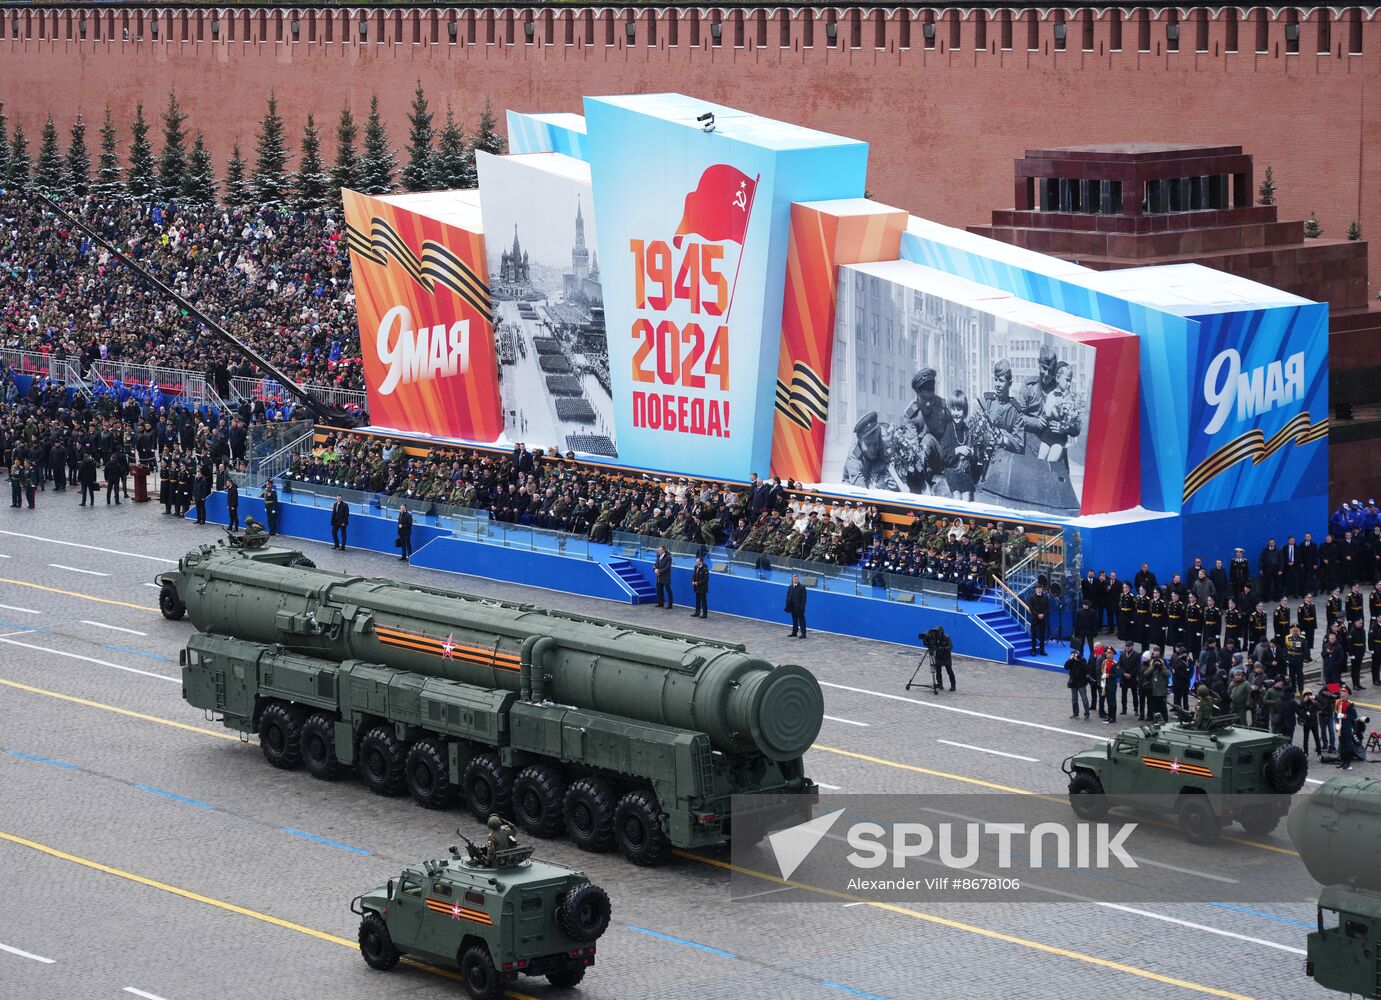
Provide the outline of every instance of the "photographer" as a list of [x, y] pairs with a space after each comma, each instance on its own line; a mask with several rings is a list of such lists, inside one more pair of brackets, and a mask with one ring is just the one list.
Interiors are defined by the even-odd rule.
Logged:
[[1090, 718], [1090, 705], [1088, 695], [1088, 667], [1079, 648], [1073, 648], [1064, 666], [1068, 675], [1067, 686], [1070, 690], [1072, 711], [1071, 718], [1078, 718], [1081, 700], [1084, 720]]
[[920, 636], [926, 648], [931, 651], [934, 680], [934, 688], [936, 692], [943, 690], [942, 672], [948, 676], [949, 692], [954, 692], [956, 688], [955, 675], [952, 666], [952, 641], [942, 627], [937, 626]]

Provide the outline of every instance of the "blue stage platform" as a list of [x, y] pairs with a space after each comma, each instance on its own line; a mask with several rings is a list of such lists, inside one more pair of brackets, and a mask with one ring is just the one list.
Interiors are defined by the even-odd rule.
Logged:
[[[525, 546], [494, 544], [459, 537], [430, 518], [415, 514], [412, 566], [503, 581], [629, 604], [646, 603], [651, 588], [652, 566], [650, 559], [630, 556], [616, 548], [569, 536], [569, 546], [544, 548], [534, 542]], [[918, 634], [939, 625], [953, 638], [955, 654], [1057, 670], [1065, 657], [1029, 658], [1029, 644], [994, 600], [960, 601], [950, 599], [937, 606], [933, 598], [892, 599], [880, 588], [840, 588], [839, 582], [821, 576], [809, 594], [807, 616], [811, 630], [918, 646]], [[711, 612], [789, 625], [783, 605], [790, 572], [713, 566], [709, 596]], [[329, 498], [280, 493], [279, 533], [285, 537], [330, 542]], [[396, 518], [391, 512], [352, 503], [348, 537], [350, 548], [395, 554]], [[692, 558], [675, 558], [672, 585], [678, 604], [692, 605], [690, 574]], [[264, 506], [256, 491], [243, 491], [238, 505], [241, 522], [249, 515], [265, 521]], [[225, 495], [218, 491], [208, 501], [208, 518], [224, 525], [226, 519]]]

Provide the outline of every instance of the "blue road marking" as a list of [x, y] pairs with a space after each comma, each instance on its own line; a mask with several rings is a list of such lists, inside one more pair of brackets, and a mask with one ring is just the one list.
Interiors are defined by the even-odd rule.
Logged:
[[40, 627], [4, 620], [0, 620], [0, 626], [8, 629], [19, 630], [28, 633], [51, 633], [51, 628]]
[[660, 932], [630, 925], [627, 928], [632, 931], [663, 940], [689, 947], [724, 958], [737, 958], [735, 954], [709, 946]]
[[75, 770], [80, 768], [75, 765], [40, 756], [7, 749], [5, 753], [25, 759], [52, 765], [62, 768]]
[[322, 837], [293, 828], [282, 828], [285, 833], [298, 837], [366, 856], [372, 856], [372, 851], [356, 847]]
[[143, 791], [190, 805], [205, 809], [215, 809], [214, 805], [202, 802], [173, 793], [161, 790], [142, 784], [137, 784], [133, 787]]
[[168, 662], [169, 658], [159, 654], [147, 652], [114, 644], [106, 643], [103, 647], [117, 651], [140, 656], [158, 661]]
[[825, 987], [847, 993], [865, 1000], [888, 1000], [885, 997], [858, 989], [833, 982], [825, 981], [820, 984]]
[[1214, 902], [1209, 905], [1257, 917], [1308, 928], [1312, 930], [1316, 929], [1316, 923], [1282, 916], [1250, 908], [1232, 905], [1220, 902]]

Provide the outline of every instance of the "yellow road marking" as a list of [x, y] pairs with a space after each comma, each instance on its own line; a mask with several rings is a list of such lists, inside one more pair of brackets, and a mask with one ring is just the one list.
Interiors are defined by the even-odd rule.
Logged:
[[11, 688], [121, 715], [166, 726], [240, 743], [240, 737], [229, 732], [220, 732], [103, 703], [27, 685], [0, 677], [0, 684]]
[[0, 583], [24, 587], [105, 604], [125, 607], [143, 611], [159, 612], [159, 608], [141, 605], [120, 600], [103, 598], [77, 592], [34, 583], [6, 578], [0, 578]]
[[1003, 792], [1026, 795], [1039, 795], [1028, 790], [1000, 784], [979, 779], [890, 760], [852, 751], [816, 744], [812, 744], [811, 749], [830, 753], [849, 758], [917, 773], [968, 783]]
[[1368, 703], [1354, 700], [1352, 704], [1363, 707], [1369, 708], [1375, 710], [1381, 710], [1381, 704]]
[[[340, 936], [176, 886], [72, 854], [50, 846], [0, 830], [0, 839], [45, 854], [49, 856], [205, 905], [269, 924], [354, 950], [358, 947], [357, 942]], [[461, 981], [459, 973], [406, 959], [409, 964], [452, 980]], [[537, 1000], [531, 996], [507, 990], [507, 995], [518, 1000]]]
[[784, 879], [727, 862], [680, 850], [673, 850], [674, 854], [683, 858], [766, 881], [850, 902], [862, 903], [874, 908], [960, 931], [1109, 969], [1142, 978], [1229, 1000], [1251, 1000], [1249, 996], [1198, 983], [1165, 975], [1131, 965], [1044, 943], [902, 906], [875, 900], [868, 900], [840, 891]]

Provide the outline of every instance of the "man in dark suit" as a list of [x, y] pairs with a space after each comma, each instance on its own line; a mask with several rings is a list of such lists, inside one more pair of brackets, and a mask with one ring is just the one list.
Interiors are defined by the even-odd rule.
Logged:
[[229, 528], [238, 530], [240, 526], [238, 511], [238, 488], [233, 479], [227, 483], [225, 491], [227, 506], [227, 524]]
[[400, 561], [407, 561], [412, 553], [412, 538], [413, 516], [406, 505], [402, 505], [399, 510], [398, 523], [398, 542], [400, 550]]
[[1032, 634], [1032, 655], [1044, 655], [1049, 626], [1050, 600], [1046, 594], [1042, 583], [1037, 583], [1034, 595], [1030, 599], [1029, 606]]
[[654, 569], [657, 603], [658, 608], [672, 608], [674, 602], [671, 579], [672, 559], [665, 546], [660, 546], [654, 564]]
[[793, 575], [791, 583], [786, 594], [785, 611], [791, 615], [792, 630], [789, 637], [807, 638], [806, 608], [807, 592], [798, 575]]
[[697, 557], [692, 572], [691, 582], [695, 601], [695, 610], [692, 617], [708, 618], [707, 597], [709, 582], [709, 570], [702, 557]]
[[345, 550], [347, 541], [347, 532], [350, 513], [349, 508], [342, 496], [338, 496], [331, 510], [330, 522], [332, 531], [333, 549]]
[[1286, 596], [1297, 597], [1301, 594], [1300, 583], [1300, 574], [1301, 566], [1299, 549], [1294, 535], [1287, 537], [1286, 543], [1282, 551], [1284, 592]]
[[203, 469], [198, 471], [194, 480], [193, 489], [194, 501], [196, 512], [196, 525], [206, 525], [206, 501], [211, 492], [211, 478]]

